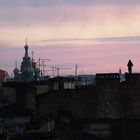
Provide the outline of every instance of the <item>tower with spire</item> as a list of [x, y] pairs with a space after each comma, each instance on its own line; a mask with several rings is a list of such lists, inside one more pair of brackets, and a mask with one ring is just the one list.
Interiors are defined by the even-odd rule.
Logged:
[[15, 63], [15, 69], [13, 70], [14, 76], [15, 81], [20, 81], [21, 80], [20, 71], [17, 66], [17, 60]]
[[23, 59], [21, 63], [21, 69], [20, 71], [17, 67], [17, 64], [16, 66], [13, 72], [14, 72], [14, 78], [17, 79], [17, 77], [21, 76], [20, 77], [21, 81], [23, 81], [27, 82], [37, 80], [39, 76], [40, 71], [39, 70], [36, 66], [36, 62], [34, 58], [33, 59], [33, 55], [32, 53], [32, 58], [30, 58], [28, 51], [29, 47], [27, 43], [27, 39], [24, 47], [25, 51], [25, 53]]
[[23, 81], [32, 81], [33, 79], [34, 70], [31, 64], [31, 59], [28, 54], [28, 48], [29, 48], [27, 44], [27, 40], [26, 43], [24, 47], [25, 51], [25, 56], [24, 54], [23, 60], [21, 64], [21, 69], [22, 77], [21, 77]]

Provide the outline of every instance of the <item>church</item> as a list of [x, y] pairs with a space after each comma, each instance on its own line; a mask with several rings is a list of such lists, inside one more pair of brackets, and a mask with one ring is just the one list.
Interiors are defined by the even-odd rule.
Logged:
[[36, 64], [36, 62], [32, 54], [32, 59], [29, 55], [28, 52], [29, 46], [27, 45], [27, 41], [24, 47], [25, 51], [25, 54], [21, 63], [21, 67], [19, 70], [17, 67], [17, 63], [16, 65], [14, 71], [13, 69], [14, 75], [14, 80], [17, 81], [22, 81], [26, 82], [35, 81], [39, 79], [40, 71]]

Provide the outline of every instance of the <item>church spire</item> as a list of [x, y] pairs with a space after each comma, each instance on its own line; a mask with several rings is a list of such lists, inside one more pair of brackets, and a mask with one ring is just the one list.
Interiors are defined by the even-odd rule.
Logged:
[[25, 39], [25, 47], [24, 45], [25, 51], [25, 57], [28, 57], [28, 48], [29, 48], [27, 44], [27, 39]]
[[25, 40], [25, 45], [27, 45], [27, 37]]
[[17, 61], [15, 61], [15, 68], [17, 68]]
[[33, 51], [31, 52], [32, 60], [34, 60], [34, 52]]

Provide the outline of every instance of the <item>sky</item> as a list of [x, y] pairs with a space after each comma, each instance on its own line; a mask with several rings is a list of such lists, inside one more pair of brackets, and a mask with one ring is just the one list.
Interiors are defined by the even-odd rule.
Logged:
[[118, 72], [121, 67], [123, 73], [127, 71], [127, 63], [130, 58], [134, 64], [133, 71], [136, 72], [140, 72], [140, 27], [139, 29], [140, 21], [140, 0], [70, 0], [0, 0], [0, 69], [7, 70], [10, 74], [15, 66], [15, 60], [18, 64], [19, 69], [24, 55], [24, 51], [25, 39], [28, 38], [29, 51], [29, 55], [33, 50], [36, 61], [40, 58], [45, 59], [50, 59], [51, 61], [46, 62], [47, 67], [44, 69], [49, 70], [51, 66], [56, 66], [70, 69], [61, 69], [60, 74], [74, 74], [76, 64], [78, 64], [78, 74], [93, 74], [102, 72], [109, 73]]

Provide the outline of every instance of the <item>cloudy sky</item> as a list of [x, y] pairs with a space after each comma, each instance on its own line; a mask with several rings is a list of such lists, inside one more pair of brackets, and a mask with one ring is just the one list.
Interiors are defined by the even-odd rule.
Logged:
[[17, 61], [19, 68], [24, 52], [25, 38], [28, 38], [29, 52], [34, 51], [34, 56], [36, 59], [41, 58], [48, 58], [52, 60], [47, 63], [50, 66], [60, 66], [73, 69], [61, 70], [62, 73], [74, 74], [74, 70], [75, 64], [78, 64], [78, 72], [81, 73], [88, 74], [86, 73], [94, 74], [98, 72], [118, 72], [120, 67], [124, 73], [127, 71], [127, 63], [130, 58], [134, 64], [134, 72], [140, 72], [140, 0], [69, 0], [0, 0], [0, 68], [11, 72], [14, 67], [15, 61]]

